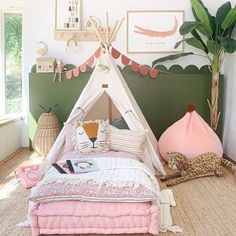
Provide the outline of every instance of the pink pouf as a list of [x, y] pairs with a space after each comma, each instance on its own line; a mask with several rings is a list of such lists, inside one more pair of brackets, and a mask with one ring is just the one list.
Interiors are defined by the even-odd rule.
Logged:
[[220, 140], [213, 130], [210, 127], [195, 110], [193, 105], [188, 105], [188, 111], [184, 117], [175, 123], [171, 126], [164, 132], [160, 138], [159, 143], [159, 150], [163, 158], [168, 162], [168, 157], [167, 152], [178, 152], [182, 153], [191, 158], [195, 157], [198, 155], [209, 152], [213, 152], [222, 157], [223, 153], [222, 145]]

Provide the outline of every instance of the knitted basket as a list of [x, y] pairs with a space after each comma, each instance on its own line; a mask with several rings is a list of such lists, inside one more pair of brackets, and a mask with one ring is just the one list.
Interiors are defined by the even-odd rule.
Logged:
[[38, 122], [38, 126], [35, 133], [32, 144], [33, 149], [40, 155], [43, 156], [47, 156], [50, 150], [61, 130], [57, 116], [53, 113], [51, 112], [49, 113], [43, 113], [39, 118]]

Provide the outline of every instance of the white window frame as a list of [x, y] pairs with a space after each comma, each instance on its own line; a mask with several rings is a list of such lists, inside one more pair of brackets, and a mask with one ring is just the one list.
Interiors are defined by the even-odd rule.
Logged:
[[0, 117], [1, 117], [5, 115], [5, 46], [4, 39], [5, 35], [4, 28], [4, 12], [2, 11], [0, 11]]
[[[4, 31], [5, 25], [5, 19], [4, 14], [9, 13], [18, 13], [23, 14], [23, 9], [21, 8], [9, 8], [11, 9], [4, 10], [0, 10], [0, 119], [9, 116], [19, 115], [19, 113], [15, 114], [9, 114], [9, 115], [5, 113], [6, 109], [6, 96], [5, 83], [6, 69], [5, 50], [5, 29]], [[23, 75], [22, 77], [22, 85], [23, 83]], [[22, 63], [22, 70], [23, 68], [23, 61]], [[22, 100], [23, 98], [23, 93], [22, 95]], [[22, 113], [21, 111], [20, 114]]]

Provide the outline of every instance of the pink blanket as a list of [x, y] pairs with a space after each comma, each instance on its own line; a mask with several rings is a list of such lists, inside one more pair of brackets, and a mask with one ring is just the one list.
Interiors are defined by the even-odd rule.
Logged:
[[158, 201], [159, 193], [159, 185], [155, 177], [145, 165], [138, 161], [130, 159], [118, 158], [96, 157], [98, 158], [90, 158], [96, 165], [98, 169], [96, 171], [80, 174], [61, 174], [53, 167], [46, 173], [43, 179], [31, 191], [30, 201], [45, 203], [56, 201], [80, 200], [85, 201], [100, 201], [105, 202], [109, 201], [116, 202], [139, 202]]
[[91, 202], [69, 201], [59, 202], [43, 204], [37, 204], [31, 212], [32, 228], [32, 235], [37, 236], [41, 234], [88, 234], [92, 233], [103, 234], [117, 234], [140, 233], [144, 233], [159, 234], [159, 211], [158, 207], [150, 202], [146, 203], [111, 203]]

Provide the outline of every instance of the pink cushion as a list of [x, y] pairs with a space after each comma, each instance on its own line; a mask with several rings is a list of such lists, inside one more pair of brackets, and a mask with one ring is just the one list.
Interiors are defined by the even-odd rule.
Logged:
[[168, 157], [167, 152], [180, 152], [191, 158], [192, 158], [201, 154], [209, 152], [213, 152], [222, 157], [223, 153], [223, 150], [221, 142], [218, 137], [215, 133], [210, 127], [201, 117], [196, 111], [190, 111], [181, 119], [168, 128], [161, 136], [159, 142], [159, 149], [162, 156], [168, 162]]
[[125, 234], [150, 233], [156, 235], [159, 233], [159, 226], [160, 222], [159, 217], [159, 207], [153, 203], [149, 202], [145, 203], [135, 203], [95, 202], [65, 201], [63, 202], [58, 202], [35, 205], [30, 214], [31, 220], [32, 235], [37, 236], [43, 234], [59, 234], [63, 235], [70, 234], [105, 234], [109, 235], [116, 234]]
[[64, 123], [65, 132], [66, 140], [65, 144], [64, 153], [66, 153], [70, 151], [73, 151], [74, 149], [74, 147], [72, 141], [72, 132], [73, 124], [68, 123]]

